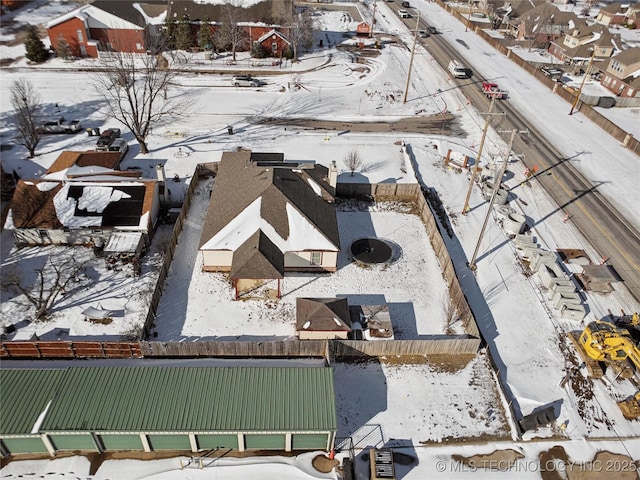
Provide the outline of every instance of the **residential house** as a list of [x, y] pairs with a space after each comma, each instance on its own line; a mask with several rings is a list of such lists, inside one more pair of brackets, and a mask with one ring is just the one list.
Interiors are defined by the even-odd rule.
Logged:
[[[181, 20], [185, 14], [189, 19], [194, 40], [203, 20], [209, 20], [214, 30], [226, 18], [228, 5], [206, 3], [189, 0], [175, 0], [171, 2], [164, 0], [146, 0], [140, 3], [114, 0], [96, 0], [89, 5], [85, 5], [53, 20], [46, 25], [53, 50], [58, 50], [63, 40], [68, 46], [70, 56], [82, 57], [98, 57], [100, 52], [110, 51], [132, 53], [144, 53], [161, 49], [163, 30], [168, 19], [175, 22]], [[288, 29], [274, 24], [274, 19], [284, 17], [288, 7], [292, 8], [292, 2], [267, 0], [246, 8], [236, 8], [234, 18], [246, 34], [246, 43], [242, 48], [248, 50], [257, 42], [261, 45], [266, 54], [273, 57], [281, 57], [288, 49], [290, 43], [286, 36]]]
[[347, 339], [351, 330], [351, 320], [349, 307], [347, 298], [296, 298], [296, 332], [300, 340], [321, 339], [331, 339], [336, 338]]
[[602, 73], [600, 80], [601, 84], [616, 95], [622, 97], [640, 97], [640, 47], [635, 47], [624, 51], [616, 55], [610, 59]]
[[[267, 56], [278, 58], [282, 57], [288, 53], [291, 49], [291, 42], [278, 30], [271, 28], [270, 30], [253, 41], [254, 45], [254, 49], [259, 47], [263, 53]], [[252, 31], [256, 31], [255, 27]]]
[[114, 232], [136, 232], [139, 242], [148, 243], [157, 219], [160, 207], [158, 181], [140, 178], [141, 172], [123, 172], [115, 169], [120, 160], [119, 152], [63, 152], [41, 179], [19, 180], [4, 227], [12, 230], [17, 244], [44, 245], [53, 244], [76, 245], [106, 245]]
[[548, 48], [551, 43], [559, 38], [563, 37], [566, 32], [577, 25], [587, 26], [585, 20], [581, 19], [573, 12], [561, 11], [554, 5], [550, 3], [543, 3], [531, 9], [519, 16], [511, 22], [511, 30], [515, 38], [520, 41], [529, 41], [532, 47], [541, 48]]
[[629, 7], [629, 4], [623, 4], [617, 2], [602, 6], [595, 19], [597, 23], [606, 26], [615, 26], [623, 24], [627, 18], [626, 13]]
[[550, 53], [568, 65], [574, 65], [583, 66], [588, 64], [592, 56], [594, 64], [608, 60], [612, 56], [620, 50], [621, 42], [620, 34], [612, 34], [607, 27], [596, 24], [594, 25], [586, 25], [574, 27], [567, 31], [562, 38], [552, 42], [549, 48]]
[[203, 271], [229, 272], [237, 295], [276, 278], [279, 286], [286, 272], [336, 272], [340, 244], [334, 199], [334, 189], [337, 171], [315, 164], [285, 162], [283, 153], [255, 153], [245, 150], [225, 152], [221, 159], [199, 245], [202, 252]]
[[145, 53], [149, 47], [150, 38], [157, 38], [160, 32], [159, 28], [152, 28], [153, 25], [159, 26], [163, 22], [166, 9], [166, 2], [149, 3], [120, 2], [97, 0], [92, 3], [81, 7], [51, 21], [46, 25], [52, 48], [58, 52], [66, 42], [70, 55], [78, 57], [99, 57], [99, 52], [114, 51], [130, 53]]

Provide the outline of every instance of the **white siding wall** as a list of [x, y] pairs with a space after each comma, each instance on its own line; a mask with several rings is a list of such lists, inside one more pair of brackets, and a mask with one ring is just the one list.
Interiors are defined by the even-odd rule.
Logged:
[[205, 250], [201, 253], [203, 254], [203, 267], [205, 270], [210, 269], [218, 269], [226, 271], [230, 270], [232, 262], [233, 256], [233, 252], [229, 251], [221, 251]]
[[292, 268], [318, 268], [335, 269], [337, 265], [337, 252], [322, 252], [322, 260], [320, 265], [315, 265], [311, 263], [312, 252], [308, 251], [301, 251], [299, 252], [289, 252], [285, 254], [284, 264], [285, 269]]

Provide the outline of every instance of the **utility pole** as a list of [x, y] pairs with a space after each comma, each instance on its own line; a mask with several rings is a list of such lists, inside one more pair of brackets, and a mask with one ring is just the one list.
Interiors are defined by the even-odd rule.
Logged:
[[486, 136], [492, 115], [504, 115], [504, 112], [496, 113], [492, 113], [493, 108], [495, 103], [495, 97], [492, 97], [490, 105], [489, 110], [485, 115], [487, 115], [479, 147], [477, 156], [474, 167], [470, 181], [468, 191], [465, 200], [463, 208], [461, 214], [466, 215], [468, 208], [469, 201], [475, 179], [477, 175], [480, 171], [480, 160], [484, 145]]
[[471, 15], [472, 9], [471, 4], [471, 0], [468, 0], [468, 18], [466, 23], [465, 24], [465, 32], [469, 31], [468, 30], [468, 27], [471, 21]]
[[528, 130], [520, 131], [513, 129], [508, 147], [501, 170], [496, 177], [494, 181], [493, 190], [490, 200], [489, 205], [479, 237], [471, 260], [469, 263], [469, 268], [474, 272], [476, 268], [476, 261], [479, 248], [485, 232], [485, 230], [495, 202], [495, 198], [507, 168], [516, 134], [524, 133], [528, 133]]
[[572, 115], [581, 95], [584, 86], [587, 78], [590, 74], [590, 70], [595, 56], [596, 50], [596, 45], [594, 45], [592, 54], [589, 61], [583, 78], [578, 91], [571, 108], [569, 115]]
[[414, 60], [415, 50], [417, 42], [420, 17], [419, 14], [417, 17], [415, 30], [413, 44], [411, 52], [410, 61], [407, 74], [407, 78], [403, 103], [407, 102], [408, 91], [409, 87], [411, 73], [413, 61]]
[[373, 36], [373, 32], [374, 26], [376, 21], [375, 20], [376, 9], [377, 5], [376, 0], [374, 0], [373, 13], [370, 29], [370, 38], [374, 37]]

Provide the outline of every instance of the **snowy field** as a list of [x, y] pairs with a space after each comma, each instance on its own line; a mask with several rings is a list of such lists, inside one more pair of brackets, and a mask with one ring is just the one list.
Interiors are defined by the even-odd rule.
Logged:
[[[639, 423], [624, 421], [614, 401], [632, 392], [630, 382], [610, 378], [592, 383], [583, 368], [576, 377], [596, 393], [593, 398], [582, 397], [569, 385], [560, 387], [574, 348], [559, 339], [559, 333], [582, 328], [582, 324], [557, 318], [538, 279], [524, 275], [513, 245], [492, 219], [479, 249], [478, 271], [460, 278], [508, 390], [506, 400], [498, 390], [484, 354], [459, 371], [444, 373], [431, 365], [335, 364], [340, 435], [365, 436], [369, 425], [378, 425], [381, 444], [394, 445], [418, 460], [399, 469], [403, 479], [446, 478], [498, 478], [497, 471], [455, 472], [450, 455], [470, 455], [513, 447], [531, 462], [555, 445], [562, 445], [573, 460], [586, 462], [603, 449], [640, 458]], [[183, 75], [180, 82], [200, 106], [190, 117], [156, 128], [149, 138], [150, 154], [141, 156], [133, 139], [122, 169], [139, 166], [151, 178], [157, 164], [164, 164], [173, 196], [180, 199], [191, 181], [196, 164], [219, 160], [222, 152], [242, 146], [257, 151], [284, 152], [287, 160], [314, 160], [326, 166], [334, 159], [342, 170], [339, 181], [352, 181], [342, 159], [355, 148], [366, 161], [354, 180], [377, 182], [422, 182], [438, 190], [456, 235], [450, 242], [456, 265], [462, 269], [474, 250], [488, 204], [477, 189], [472, 192], [469, 214], [460, 215], [468, 185], [468, 176], [442, 166], [442, 157], [449, 148], [472, 156], [479, 143], [483, 121], [429, 55], [428, 48], [418, 47], [407, 104], [401, 102], [410, 50], [391, 43], [366, 64], [354, 64], [349, 56], [334, 50], [329, 65], [325, 53], [313, 52], [292, 69], [265, 78], [268, 85], [257, 90], [229, 88], [229, 76]], [[402, 339], [441, 332], [442, 281], [418, 217], [384, 211], [339, 211], [342, 246], [370, 230], [401, 245], [403, 258], [385, 270], [360, 271], [341, 254], [339, 273], [328, 278], [286, 277], [284, 284], [285, 297], [271, 316], [254, 304], [232, 302], [230, 288], [218, 275], [200, 273], [196, 249], [205, 202], [195, 202], [167, 285], [156, 324], [159, 339], [291, 337], [293, 296], [344, 295], [356, 299], [384, 296], [385, 300], [398, 305]], [[602, 182], [601, 190], [628, 216], [629, 221], [640, 226], [639, 162], [634, 156], [579, 114], [567, 116], [568, 105], [504, 59], [433, 3], [415, 2], [418, 11], [466, 56], [471, 67], [485, 77], [499, 75], [511, 98], [587, 177]], [[270, 465], [180, 471], [178, 459], [153, 461], [107, 461], [92, 476], [87, 458], [76, 457], [51, 461], [14, 462], [0, 470], [0, 478], [34, 475], [53, 480], [73, 478], [91, 479], [305, 479], [314, 477], [292, 465]], [[134, 287], [126, 271], [108, 272], [97, 262], [75, 290], [61, 299], [50, 322], [29, 326], [40, 334], [64, 327], [81, 336], [101, 335], [118, 336], [129, 327], [129, 318], [108, 326], [86, 324], [79, 313], [86, 307], [98, 305], [130, 311], [133, 324], [144, 315], [144, 293], [151, 288], [161, 254], [152, 250]], [[3, 73], [0, 100], [2, 145], [10, 138], [8, 89], [11, 81], [25, 75], [40, 92], [50, 114], [56, 114], [56, 103], [67, 118], [79, 118], [89, 127], [117, 126], [102, 116], [87, 77], [72, 72], [26, 69], [24, 64]], [[260, 116], [304, 116], [329, 120], [392, 120], [400, 117], [441, 112], [444, 107], [458, 116], [467, 136], [452, 138], [407, 134], [364, 134], [266, 126], [254, 122]], [[544, 248], [583, 248], [594, 261], [599, 258], [538, 186], [522, 187], [523, 165], [514, 161], [507, 176], [513, 206], [533, 221], [532, 233]], [[18, 146], [2, 151], [2, 168], [26, 178], [43, 174], [63, 149], [91, 149], [94, 140], [81, 134], [74, 136], [48, 136], [38, 148], [38, 157], [29, 160]], [[526, 435], [524, 441], [509, 440], [513, 429], [505, 404], [511, 400], [521, 415], [551, 403], [560, 415], [555, 425]], [[621, 285], [612, 295], [586, 294], [587, 322], [612, 312], [640, 310]], [[2, 276], [19, 264], [24, 275], [33, 275], [33, 266], [46, 260], [32, 249], [12, 250], [10, 232], [2, 231]], [[377, 2], [377, 27], [410, 46], [413, 36], [384, 2]], [[3, 291], [1, 316], [4, 325], [28, 318], [24, 301]], [[497, 156], [507, 148], [491, 128], [482, 159]], [[539, 467], [501, 473], [500, 478], [540, 478]], [[405, 141], [413, 159], [413, 170], [403, 171], [398, 141]], [[487, 439], [462, 445], [445, 440], [462, 437]], [[358, 480], [367, 479], [360, 451]], [[463, 37], [470, 50], [463, 49], [454, 39]], [[208, 198], [205, 184], [197, 186], [201, 197]], [[309, 90], [289, 87], [296, 80]], [[236, 135], [227, 135], [226, 126], [233, 125]], [[166, 225], [156, 237], [161, 246]]]

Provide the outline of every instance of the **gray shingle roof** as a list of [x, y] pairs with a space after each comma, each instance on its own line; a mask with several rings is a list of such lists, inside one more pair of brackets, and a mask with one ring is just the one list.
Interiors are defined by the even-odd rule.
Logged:
[[[327, 177], [328, 169], [319, 165], [313, 165], [313, 169], [276, 168], [272, 166], [264, 166], [252, 160], [252, 152], [244, 150], [233, 152], [225, 152], [222, 156], [212, 194], [200, 242], [200, 248], [257, 199], [261, 198], [261, 217], [270, 224], [282, 238], [287, 239], [290, 232], [286, 207], [288, 203], [295, 208], [319, 231], [339, 249], [340, 242], [336, 214], [332, 196], [328, 194], [328, 185], [323, 189], [321, 197], [316, 193], [309, 183], [310, 178], [320, 185], [319, 179]], [[313, 171], [313, 175], [308, 174]]]
[[269, 239], [264, 233], [258, 230], [250, 237], [234, 252], [230, 277], [232, 279], [275, 279], [284, 277], [284, 255]]

